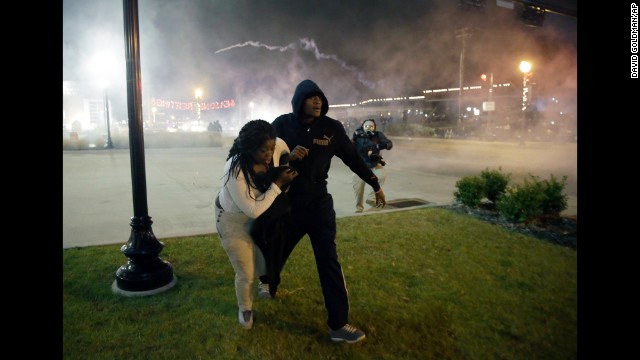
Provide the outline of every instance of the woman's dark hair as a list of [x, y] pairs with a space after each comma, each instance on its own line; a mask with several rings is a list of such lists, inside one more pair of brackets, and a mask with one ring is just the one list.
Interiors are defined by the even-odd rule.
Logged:
[[225, 182], [226, 183], [232, 175], [237, 178], [241, 170], [244, 175], [247, 185], [247, 192], [250, 186], [256, 188], [250, 181], [250, 177], [254, 179], [253, 162], [252, 153], [262, 146], [265, 142], [276, 138], [276, 132], [274, 127], [268, 122], [261, 119], [248, 121], [240, 130], [237, 138], [235, 138], [226, 160], [232, 159], [230, 167]]

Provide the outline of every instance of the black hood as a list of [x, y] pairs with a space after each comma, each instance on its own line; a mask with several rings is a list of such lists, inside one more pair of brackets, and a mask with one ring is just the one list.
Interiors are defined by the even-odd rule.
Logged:
[[321, 116], [323, 116], [327, 114], [329, 106], [328, 101], [326, 97], [323, 92], [316, 83], [311, 80], [307, 79], [299, 83], [296, 88], [293, 96], [291, 101], [293, 114], [296, 119], [300, 119], [300, 117], [305, 100], [313, 96], [317, 95], [321, 97], [322, 101]]

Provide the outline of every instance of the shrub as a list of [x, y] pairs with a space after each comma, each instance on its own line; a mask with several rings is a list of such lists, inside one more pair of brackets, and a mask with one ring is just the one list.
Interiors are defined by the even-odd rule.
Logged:
[[525, 178], [525, 185], [517, 185], [507, 188], [505, 194], [501, 196], [496, 205], [500, 214], [507, 220], [514, 223], [524, 222], [528, 222], [541, 214], [541, 194], [536, 191], [534, 187], [527, 183]]
[[561, 212], [567, 209], [568, 205], [568, 196], [563, 193], [567, 180], [567, 176], [563, 176], [560, 181], [552, 174], [551, 174], [549, 179], [541, 181], [534, 177], [538, 189], [542, 194], [541, 210], [543, 215], [548, 216], [559, 216]]
[[458, 190], [454, 192], [454, 196], [457, 201], [465, 205], [472, 207], [477, 207], [480, 203], [484, 196], [484, 180], [477, 176], [466, 176], [458, 180], [455, 185]]
[[470, 207], [476, 207], [486, 198], [495, 206], [496, 202], [505, 192], [510, 179], [510, 174], [503, 174], [500, 167], [498, 170], [490, 170], [487, 168], [481, 172], [480, 176], [469, 176], [461, 178], [456, 184], [457, 190], [454, 194], [456, 200]]
[[524, 179], [524, 184], [508, 188], [504, 195], [500, 197], [497, 203], [498, 212], [509, 221], [514, 222], [528, 222], [536, 218], [543, 216], [559, 216], [560, 213], [568, 207], [567, 202], [568, 196], [563, 193], [566, 183], [567, 176], [563, 176], [560, 182], [552, 173], [549, 180], [540, 180], [539, 177], [529, 174], [530, 179]]
[[500, 166], [497, 170], [489, 170], [488, 168], [481, 172], [480, 176], [484, 181], [484, 195], [488, 200], [494, 204], [496, 204], [498, 198], [504, 194], [507, 186], [510, 180], [510, 174], [502, 174]]

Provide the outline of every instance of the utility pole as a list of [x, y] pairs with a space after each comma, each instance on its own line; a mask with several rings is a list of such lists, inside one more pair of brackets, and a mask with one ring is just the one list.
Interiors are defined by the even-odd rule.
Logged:
[[459, 70], [459, 87], [458, 110], [458, 120], [457, 124], [459, 125], [461, 124], [463, 115], [462, 116], [463, 90], [464, 66], [464, 62], [466, 46], [466, 42], [467, 38], [471, 36], [471, 31], [468, 27], [464, 27], [456, 30], [456, 38], [461, 39], [462, 44], [461, 48]]
[[487, 121], [486, 130], [487, 134], [491, 139], [493, 133], [491, 130], [490, 124], [491, 116], [491, 112], [495, 110], [495, 106], [492, 101], [493, 89], [493, 72], [490, 72], [489, 83], [488, 97], [488, 101], [489, 105], [491, 108], [486, 110], [487, 112]]

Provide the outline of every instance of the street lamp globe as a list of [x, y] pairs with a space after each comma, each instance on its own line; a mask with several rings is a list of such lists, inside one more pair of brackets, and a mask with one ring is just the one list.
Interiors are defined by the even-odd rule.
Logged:
[[520, 71], [524, 73], [525, 74], [529, 73], [531, 70], [532, 66], [530, 62], [526, 61], [522, 60], [524, 61], [521, 61], [519, 67]]

